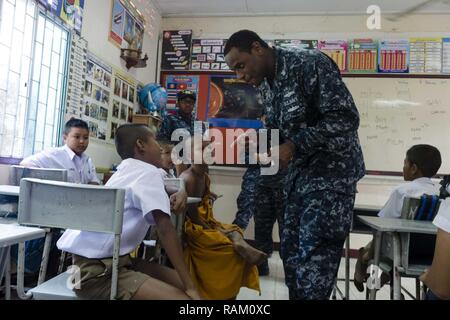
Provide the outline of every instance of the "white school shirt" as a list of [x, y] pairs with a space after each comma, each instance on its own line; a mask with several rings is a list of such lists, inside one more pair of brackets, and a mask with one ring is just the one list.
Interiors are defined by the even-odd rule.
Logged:
[[394, 189], [385, 205], [383, 207], [378, 214], [379, 217], [390, 218], [400, 218], [403, 204], [404, 197], [419, 197], [424, 194], [433, 195], [439, 195], [440, 185], [433, 182], [430, 178], [422, 177], [402, 185]]
[[[450, 233], [450, 197], [447, 198], [441, 201], [439, 209], [433, 221], [433, 224], [437, 227], [443, 230], [448, 233]], [[450, 193], [450, 185], [447, 189]]]
[[68, 182], [86, 184], [93, 182], [101, 183], [100, 182], [96, 174], [96, 170], [90, 157], [83, 153], [79, 156], [74, 153], [67, 145], [61, 147], [49, 149], [23, 159], [19, 165], [42, 168], [63, 169], [68, 170]]
[[[155, 224], [152, 211], [159, 210], [170, 216], [170, 204], [168, 196], [165, 191], [162, 173], [154, 166], [139, 160], [129, 158], [125, 160], [118, 166], [117, 170], [108, 181], [105, 186], [125, 189], [123, 224], [120, 247], [120, 256], [125, 255], [134, 251], [144, 238], [150, 226]], [[74, 230], [66, 230], [57, 243], [58, 249], [89, 258], [98, 259], [113, 257], [114, 235], [103, 233]]]

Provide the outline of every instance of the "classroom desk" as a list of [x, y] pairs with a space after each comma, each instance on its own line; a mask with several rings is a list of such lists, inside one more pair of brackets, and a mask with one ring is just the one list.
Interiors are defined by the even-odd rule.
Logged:
[[[0, 282], [5, 274], [5, 278], [6, 298], [9, 299], [10, 297], [10, 247], [1, 243], [0, 246]], [[0, 185], [0, 195], [13, 196], [19, 196], [20, 191], [18, 186], [6, 185]], [[12, 219], [0, 217], [0, 224], [17, 224], [17, 219]], [[3, 234], [3, 231], [7, 231], [0, 228], [0, 240], [7, 236]]]
[[[3, 255], [4, 265], [2, 272], [5, 271], [5, 280], [6, 300], [10, 300], [10, 246], [21, 243], [27, 241], [45, 237], [46, 231], [43, 229], [38, 228], [21, 226], [16, 223], [12, 223], [9, 220], [9, 223], [5, 224], [0, 223], [0, 248], [4, 249]], [[23, 268], [22, 270], [18, 267], [17, 273], [18, 275], [17, 279], [21, 278], [23, 281], [23, 277], [19, 277], [19, 273], [23, 273], [24, 272]]]
[[6, 195], [15, 196], [19, 196], [20, 191], [20, 187], [19, 186], [5, 185], [0, 185], [0, 195]]
[[[397, 219], [363, 216], [356, 216], [362, 223], [367, 225], [374, 230], [374, 263], [378, 268], [380, 260], [381, 245], [382, 233], [388, 233], [392, 236], [393, 254], [393, 274], [394, 300], [400, 300], [401, 296], [401, 279], [399, 274], [397, 271], [401, 266], [401, 252], [400, 233], [412, 233], [433, 234], [437, 234], [437, 228], [429, 221], [421, 221], [402, 219]], [[375, 299], [376, 290], [374, 289], [370, 291], [370, 298], [371, 300]]]

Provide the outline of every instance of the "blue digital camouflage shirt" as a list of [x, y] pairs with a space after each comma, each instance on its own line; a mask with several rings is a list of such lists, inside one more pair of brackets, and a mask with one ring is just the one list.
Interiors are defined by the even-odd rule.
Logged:
[[190, 135], [194, 135], [194, 127], [195, 117], [192, 115], [190, 119], [185, 116], [178, 110], [177, 110], [176, 114], [169, 114], [165, 116], [162, 123], [157, 135], [157, 139], [171, 141], [171, 136], [173, 132], [177, 129], [183, 128], [189, 131]]
[[306, 194], [314, 191], [327, 190], [351, 194], [356, 192], [356, 182], [365, 175], [365, 166], [357, 132], [359, 124], [359, 114], [351, 95], [341, 78], [338, 67], [329, 57], [317, 50], [308, 50], [286, 49], [275, 47], [276, 65], [275, 77], [271, 88], [267, 79], [258, 87], [263, 99], [263, 104], [266, 110], [266, 127], [280, 129], [280, 143], [287, 139], [294, 143], [297, 148], [287, 176], [287, 188], [295, 188], [297, 193]]

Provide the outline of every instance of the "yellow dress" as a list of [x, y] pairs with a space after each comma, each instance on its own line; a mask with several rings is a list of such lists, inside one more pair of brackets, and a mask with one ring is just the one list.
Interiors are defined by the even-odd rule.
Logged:
[[185, 237], [186, 245], [184, 249], [184, 257], [192, 278], [202, 296], [206, 299], [231, 299], [237, 296], [241, 287], [246, 287], [256, 290], [260, 292], [258, 271], [256, 266], [252, 266], [245, 262], [243, 258], [234, 251], [232, 241], [220, 231], [214, 229], [219, 228], [229, 231], [239, 231], [242, 235], [242, 231], [237, 225], [229, 224], [224, 224], [216, 220], [213, 215], [212, 203], [209, 197], [210, 193], [209, 188], [209, 180], [206, 175], [206, 180], [207, 190], [201, 202], [198, 206], [198, 216], [212, 229], [204, 229], [202, 226], [192, 223], [188, 217], [185, 223]]

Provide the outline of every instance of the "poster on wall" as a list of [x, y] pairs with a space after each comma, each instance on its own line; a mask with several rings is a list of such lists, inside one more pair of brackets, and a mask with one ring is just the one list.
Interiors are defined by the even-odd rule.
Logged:
[[112, 0], [113, 2], [111, 18], [111, 26], [109, 36], [109, 40], [117, 46], [121, 48], [127, 49], [142, 50], [144, 34], [144, 29], [145, 21], [141, 14], [131, 5], [129, 1], [123, 0]]
[[84, 4], [85, 0], [39, 0], [39, 2], [67, 25], [71, 28], [75, 30], [79, 34], [81, 34]]
[[341, 72], [347, 71], [347, 59], [348, 45], [346, 40], [321, 40], [318, 44], [318, 49], [328, 55], [338, 66]]
[[110, 112], [110, 105], [112, 82], [112, 67], [102, 60], [89, 52], [87, 57], [86, 78], [84, 90], [84, 102], [82, 116], [81, 118], [88, 123], [90, 130], [90, 137], [105, 141], [106, 141], [108, 128], [108, 120]]
[[450, 73], [450, 38], [443, 38], [442, 41], [442, 73]]
[[285, 48], [289, 48], [308, 49], [317, 49], [318, 44], [318, 40], [309, 40], [289, 39], [277, 39], [273, 41], [275, 45], [278, 46]]
[[84, 91], [86, 72], [87, 50], [87, 41], [76, 34], [74, 32], [71, 37], [69, 58], [68, 77], [66, 98], [65, 121], [66, 121], [73, 117], [77, 118], [81, 118], [83, 111]]
[[229, 66], [225, 63], [224, 52], [224, 47], [227, 40], [203, 39], [193, 39], [192, 42], [191, 67], [191, 70], [201, 70], [208, 71], [229, 70]]
[[410, 62], [409, 69], [410, 73], [440, 73], [442, 65], [441, 66], [442, 58], [442, 38], [410, 38]]
[[350, 41], [349, 42], [349, 63], [348, 68], [350, 72], [376, 72], [377, 68], [377, 43], [372, 39], [355, 39]]
[[378, 61], [378, 71], [385, 73], [407, 73], [409, 70], [409, 41], [406, 39], [399, 39], [395, 40], [379, 40]]
[[210, 76], [209, 99], [207, 110], [207, 120], [211, 126], [234, 128], [259, 128], [263, 125], [259, 119], [262, 113], [262, 102], [260, 97], [255, 88], [251, 85], [239, 80], [233, 75], [216, 75]]
[[[168, 100], [166, 105], [167, 111], [170, 115], [176, 113], [177, 93], [182, 90], [189, 90], [195, 92], [197, 98], [198, 96], [199, 76], [181, 75], [168, 75], [166, 79], [166, 90], [168, 94]], [[194, 107], [194, 112], [196, 115], [198, 100], [196, 98], [196, 103]]]
[[189, 68], [190, 52], [192, 37], [192, 30], [174, 30], [170, 31], [163, 31], [162, 57], [161, 66], [161, 70], [186, 70]]

